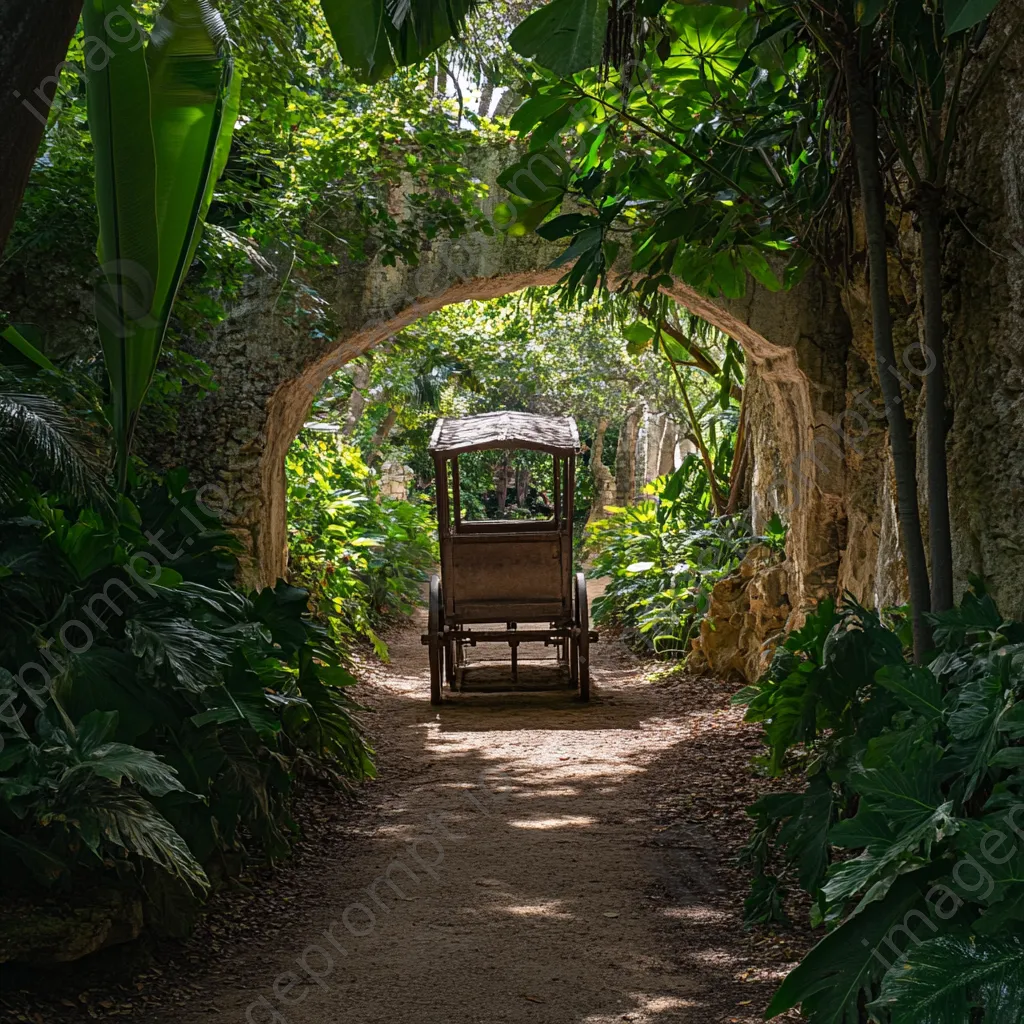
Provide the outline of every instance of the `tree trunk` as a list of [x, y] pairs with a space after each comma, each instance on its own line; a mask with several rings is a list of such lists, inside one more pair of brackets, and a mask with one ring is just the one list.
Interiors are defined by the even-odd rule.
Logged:
[[696, 416], [685, 385], [675, 360], [670, 356], [666, 350], [665, 354], [673, 370], [690, 423], [694, 442], [698, 449], [708, 478], [710, 493], [716, 516], [722, 517], [726, 512], [726, 501], [723, 497], [716, 477], [714, 463], [707, 448], [700, 429], [700, 425]]
[[494, 84], [489, 80], [485, 80], [482, 86], [480, 99], [477, 112], [479, 117], [486, 117], [489, 115], [494, 93]]
[[372, 466], [382, 457], [381, 447], [389, 435], [397, 420], [399, 412], [394, 408], [389, 408], [384, 418], [375, 432], [371, 441], [370, 454], [367, 460], [367, 465]]
[[749, 445], [749, 432], [747, 404], [744, 400], [741, 405], [734, 452], [729, 493], [725, 511], [728, 516], [734, 514], [739, 506], [743, 492], [747, 469]]
[[509, 117], [519, 103], [520, 98], [518, 93], [512, 89], [506, 89], [500, 98], [494, 112], [494, 117]]
[[81, 12], [82, 0], [10, 0], [0, 5], [0, 70], [3, 76], [0, 86], [0, 254], [6, 245], [43, 135], [64, 61]]
[[494, 468], [493, 473], [497, 502], [497, 517], [502, 519], [506, 517], [506, 508], [509, 484], [509, 466], [506, 453], [498, 465]]
[[528, 467], [522, 467], [516, 471], [516, 499], [519, 507], [525, 507], [528, 495], [530, 480], [530, 471]]
[[873, 92], [859, 63], [857, 52], [852, 47], [844, 54], [844, 69], [847, 86], [851, 129], [865, 219], [873, 337], [877, 371], [885, 407], [896, 480], [898, 521], [901, 544], [907, 566], [912, 614], [915, 661], [920, 662], [931, 643], [930, 630], [924, 616], [930, 609], [929, 581], [921, 530], [916, 473], [916, 458], [898, 378], [889, 305], [885, 201], [878, 155], [877, 127]]
[[942, 193], [924, 184], [920, 189], [919, 222], [921, 237], [922, 293], [925, 355], [933, 360], [925, 378], [926, 409], [925, 414], [925, 445], [927, 476], [927, 499], [931, 564], [931, 610], [938, 612], [953, 608], [952, 546], [948, 497], [948, 480], [946, 456], [947, 421], [942, 306], [940, 217]]
[[619, 434], [615, 464], [616, 501], [619, 506], [631, 505], [635, 500], [637, 491], [636, 482], [636, 448], [640, 422], [640, 408], [634, 407], [627, 411]]
[[614, 504], [616, 498], [615, 480], [610, 470], [603, 462], [603, 449], [605, 436], [609, 425], [609, 419], [603, 416], [597, 424], [590, 452], [589, 464], [594, 483], [595, 497], [590, 516], [591, 520], [604, 517], [606, 505]]
[[350, 437], [354, 434], [367, 404], [364, 392], [370, 385], [371, 366], [368, 358], [364, 358], [355, 363], [352, 368], [351, 377], [353, 384], [353, 390], [349, 400], [343, 431], [344, 437]]

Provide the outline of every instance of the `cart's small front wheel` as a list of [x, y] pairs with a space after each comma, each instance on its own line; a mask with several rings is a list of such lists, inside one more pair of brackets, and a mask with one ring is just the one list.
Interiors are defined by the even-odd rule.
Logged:
[[440, 578], [435, 574], [430, 581], [428, 613], [428, 643], [431, 696], [431, 705], [438, 705], [442, 704], [442, 682], [444, 677], [445, 645], [443, 639], [444, 616]]
[[589, 646], [590, 642], [588, 601], [585, 574], [580, 572], [575, 575], [574, 612], [574, 630], [575, 636], [572, 643], [571, 665], [574, 670], [573, 681], [577, 685], [579, 696], [582, 701], [590, 701]]

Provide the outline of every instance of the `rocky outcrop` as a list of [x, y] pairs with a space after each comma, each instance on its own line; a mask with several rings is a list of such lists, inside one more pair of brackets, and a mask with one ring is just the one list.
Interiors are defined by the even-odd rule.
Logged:
[[701, 622], [700, 633], [693, 646], [699, 661], [708, 669], [723, 678], [736, 675], [746, 680], [754, 680], [766, 669], [778, 638], [783, 635], [792, 610], [787, 591], [793, 570], [765, 545], [756, 545], [748, 552], [735, 573], [718, 582], [712, 591], [708, 616]]
[[6, 907], [0, 918], [0, 963], [12, 962], [39, 965], [71, 962], [110, 946], [132, 941], [142, 933], [144, 922], [144, 911], [140, 894], [126, 890], [112, 889], [93, 892], [82, 897], [75, 905], [63, 904]]

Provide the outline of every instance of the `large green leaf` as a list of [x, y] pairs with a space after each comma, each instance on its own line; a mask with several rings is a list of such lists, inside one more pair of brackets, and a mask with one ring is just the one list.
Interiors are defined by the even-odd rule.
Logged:
[[[946, 935], [927, 940], [911, 950], [906, 960], [885, 975], [880, 997], [870, 1008], [891, 1014], [892, 1024], [1007, 1024], [1024, 1019], [1024, 944], [1013, 938], [982, 940]], [[974, 1014], [975, 1007], [982, 1008], [983, 1017]]]
[[524, 20], [510, 35], [509, 43], [516, 52], [563, 77], [599, 64], [602, 58], [607, 29], [609, 4], [608, 0], [552, 0]]
[[219, 145], [223, 146], [222, 125], [231, 131], [235, 119], [227, 120], [234, 64], [227, 51], [227, 30], [209, 0], [168, 0], [157, 19], [146, 54], [150, 80], [152, 129], [156, 158], [156, 195], [159, 247], [159, 269], [152, 313], [155, 320], [155, 343], [148, 354], [150, 361], [132, 381], [131, 402], [139, 406], [151, 380], [171, 310], [201, 230], [201, 219], [212, 184]]
[[173, 791], [180, 791], [184, 789], [174, 770], [160, 759], [155, 753], [122, 743], [107, 743], [90, 751], [84, 761], [72, 769], [72, 773], [88, 772], [108, 780], [120, 786], [126, 778], [153, 796], [164, 796]]
[[209, 0], [168, 0], [157, 19], [147, 49], [142, 48], [143, 34], [131, 6], [112, 0], [87, 0], [84, 11], [86, 33], [105, 42], [111, 55], [106, 61], [91, 60], [88, 78], [89, 117], [96, 155], [96, 186], [100, 231], [101, 286], [98, 291], [97, 317], [110, 383], [120, 479], [124, 483], [135, 421], [154, 372], [174, 300], [193, 253], [224, 122], [232, 71], [225, 26]]
[[91, 60], [87, 83], [89, 123], [94, 148], [100, 272], [97, 293], [97, 318], [107, 373], [110, 380], [114, 427], [123, 476], [130, 441], [133, 399], [139, 392], [139, 381], [148, 379], [153, 360], [155, 328], [152, 316], [160, 267], [157, 203], [156, 160], [150, 113], [150, 83], [138, 25], [132, 13], [132, 5], [115, 0], [86, 0], [82, 10], [85, 34], [102, 41], [110, 53], [109, 60]]
[[342, 60], [361, 80], [372, 83], [385, 79], [398, 66], [412, 65], [420, 62], [450, 39], [457, 36], [476, 0], [321, 0], [322, 7]]
[[1005, 816], [989, 815], [983, 820], [968, 822], [957, 838], [956, 847], [964, 875], [971, 889], [961, 885], [960, 893], [965, 899], [981, 903], [986, 908], [974, 925], [974, 930], [980, 934], [993, 936], [1004, 934], [1010, 930], [1024, 928], [1024, 850], [1013, 829], [1014, 809]]
[[858, 1003], [862, 991], [871, 994], [872, 987], [886, 971], [888, 964], [896, 954], [890, 946], [900, 949], [906, 939], [913, 922], [927, 911], [922, 892], [924, 871], [901, 877], [891, 888], [885, 899], [872, 904], [821, 940], [786, 978], [776, 993], [766, 1012], [767, 1020], [801, 1004], [805, 1015], [816, 1024], [859, 1024], [861, 1017]]
[[42, 369], [54, 370], [55, 366], [47, 357], [34, 346], [17, 330], [12, 326], [7, 326], [0, 335], [20, 356]]
[[91, 820], [95, 821], [104, 839], [156, 864], [165, 871], [183, 882], [195, 893], [205, 892], [209, 887], [207, 876], [182, 837], [173, 827], [147, 800], [131, 792], [112, 788], [92, 794], [89, 808]]
[[998, 5], [998, 0], [945, 0], [943, 7], [946, 34], [950, 35], [973, 27], [985, 19], [994, 9]]

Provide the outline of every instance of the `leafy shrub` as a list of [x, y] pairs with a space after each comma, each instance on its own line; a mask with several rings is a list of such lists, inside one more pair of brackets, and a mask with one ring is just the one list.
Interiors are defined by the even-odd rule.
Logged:
[[848, 1024], [870, 1020], [891, 1024], [1002, 1024], [1024, 1015], [1024, 624], [1005, 620], [978, 584], [956, 610], [932, 616], [936, 651], [926, 667], [909, 663], [903, 622], [892, 623], [848, 600], [840, 610], [827, 600], [783, 643], [764, 678], [736, 696], [750, 707], [746, 718], [763, 724], [772, 774], [798, 768], [807, 782], [799, 791], [769, 794], [748, 809], [757, 824], [744, 856], [756, 875], [747, 909], [749, 922], [768, 921], [781, 916], [785, 883], [792, 879], [814, 899], [813, 921], [827, 925], [828, 933], [784, 982], [769, 1008], [769, 1017], [800, 1004], [811, 1023]]
[[383, 659], [388, 649], [376, 630], [389, 617], [408, 615], [421, 599], [421, 587], [437, 560], [433, 506], [425, 501], [381, 499], [375, 477], [354, 446], [338, 446], [333, 438], [306, 430], [290, 450], [287, 460], [291, 561], [292, 577], [310, 589], [315, 607], [330, 624], [334, 637], [342, 642], [369, 641]]
[[692, 486], [699, 465], [690, 459], [674, 475], [660, 478], [651, 487], [653, 498], [628, 508], [612, 508], [609, 517], [588, 526], [588, 546], [596, 552], [588, 575], [610, 578], [605, 594], [592, 602], [596, 623], [616, 623], [659, 655], [676, 658], [689, 652], [690, 642], [709, 607], [711, 589], [720, 579], [734, 571], [750, 547], [761, 539], [752, 536], [742, 516], [712, 518], [698, 488]]
[[4, 891], [36, 895], [42, 890], [68, 891], [111, 879], [144, 888], [164, 926], [180, 932], [182, 919], [208, 888], [207, 870], [237, 865], [243, 857], [278, 857], [288, 850], [290, 786], [298, 771], [317, 771], [343, 784], [373, 773], [371, 753], [360, 733], [347, 689], [354, 682], [324, 629], [308, 617], [308, 592], [286, 585], [246, 595], [233, 588], [238, 543], [185, 485], [187, 474], [180, 470], [128, 499], [105, 489], [110, 457], [104, 447], [103, 416], [87, 386], [57, 370], [0, 367], [0, 437], [9, 440], [0, 459], [0, 605], [5, 613], [0, 648], [0, 846], [5, 858]]

